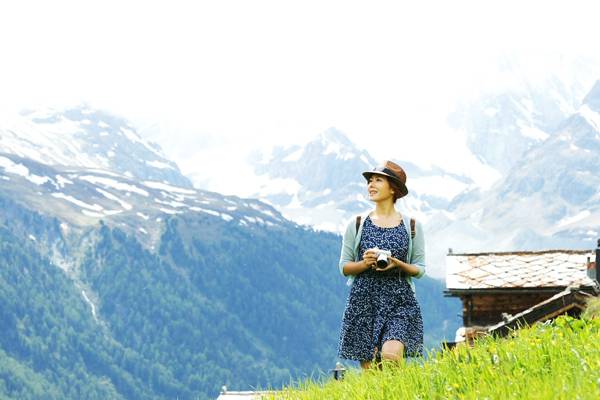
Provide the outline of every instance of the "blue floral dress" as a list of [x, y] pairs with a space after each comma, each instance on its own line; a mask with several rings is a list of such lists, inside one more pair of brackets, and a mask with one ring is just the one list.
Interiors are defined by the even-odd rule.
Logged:
[[[384, 341], [397, 340], [404, 343], [404, 356], [420, 356], [423, 351], [423, 326], [420, 308], [414, 294], [407, 280], [401, 277], [399, 268], [383, 272], [379, 272], [369, 269], [357, 275], [349, 293], [342, 322], [338, 353], [341, 358], [362, 361], [372, 360], [376, 347], [380, 352]], [[391, 250], [392, 256], [401, 260], [407, 260], [409, 238], [404, 224], [389, 228], [377, 227], [368, 216], [364, 222], [359, 248], [360, 260], [367, 249], [376, 247], [380, 249]]]

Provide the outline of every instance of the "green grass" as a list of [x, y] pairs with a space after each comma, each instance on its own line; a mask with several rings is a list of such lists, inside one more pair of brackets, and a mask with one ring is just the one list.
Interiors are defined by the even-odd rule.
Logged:
[[552, 323], [542, 324], [512, 332], [508, 338], [496, 338], [488, 337], [479, 339], [474, 347], [461, 346], [450, 351], [431, 354], [427, 361], [408, 362], [402, 365], [384, 365], [383, 370], [372, 370], [365, 372], [350, 370], [343, 381], [305, 382], [276, 393], [274, 398], [297, 399], [547, 399], [600, 399], [600, 319], [575, 319], [567, 316], [558, 318]]

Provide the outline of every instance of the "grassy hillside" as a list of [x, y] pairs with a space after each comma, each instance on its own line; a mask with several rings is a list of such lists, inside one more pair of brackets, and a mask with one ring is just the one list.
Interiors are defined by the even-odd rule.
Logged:
[[289, 390], [277, 398], [312, 399], [595, 399], [600, 398], [600, 319], [574, 319], [570, 317], [560, 317], [553, 322], [516, 331], [508, 338], [484, 338], [479, 340], [474, 348], [462, 346], [450, 351], [433, 355], [429, 361], [410, 362], [400, 366], [386, 365], [382, 371], [369, 371], [364, 373], [354, 370], [349, 372], [344, 381], [329, 381], [323, 384], [307, 382]]

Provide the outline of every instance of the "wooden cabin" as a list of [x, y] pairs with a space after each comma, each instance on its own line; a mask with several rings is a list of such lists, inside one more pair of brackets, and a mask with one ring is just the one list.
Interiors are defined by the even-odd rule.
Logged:
[[585, 297], [597, 294], [598, 286], [595, 265], [596, 254], [592, 251], [560, 250], [478, 253], [458, 254], [448, 253], [446, 259], [446, 296], [460, 297], [463, 307], [463, 327], [461, 333], [467, 340], [482, 332], [494, 332], [502, 334], [515, 327], [549, 319], [561, 314], [579, 315], [585, 304]]

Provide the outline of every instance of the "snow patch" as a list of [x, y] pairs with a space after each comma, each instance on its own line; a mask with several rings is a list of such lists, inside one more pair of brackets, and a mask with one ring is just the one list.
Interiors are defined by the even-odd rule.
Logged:
[[565, 226], [579, 221], [590, 216], [591, 214], [589, 210], [584, 210], [571, 217], [566, 217], [560, 220], [557, 225], [557, 228]]
[[588, 121], [588, 123], [594, 127], [596, 131], [600, 131], [600, 114], [599, 114], [591, 109], [590, 109], [588, 105], [585, 104], [580, 107], [578, 113]]
[[136, 215], [144, 219], [144, 220], [148, 220], [149, 218], [149, 216], [144, 214], [140, 212], [137, 212]]
[[143, 233], [145, 234], [149, 234], [148, 233], [144, 228], [140, 227], [138, 230]]
[[233, 217], [228, 214], [222, 213], [221, 214], [221, 218], [224, 220], [228, 222], [234, 219], [233, 218]]
[[[118, 174], [104, 169], [99, 169], [91, 168], [86, 171], [90, 172], [99, 173], [99, 174], [108, 175], [118, 178], [121, 178], [121, 175]], [[73, 177], [77, 177], [75, 176], [70, 176]]]
[[327, 147], [326, 148], [323, 153], [323, 155], [334, 154], [338, 155], [339, 154], [341, 153], [341, 145], [338, 143], [328, 143]]
[[549, 136], [547, 133], [535, 127], [525, 126], [521, 128], [521, 133], [523, 136], [531, 138], [539, 141], [543, 141], [547, 139]]
[[169, 192], [179, 193], [186, 194], [196, 194], [196, 191], [173, 186], [161, 182], [151, 181], [144, 181], [143, 184], [148, 187], [155, 189], [163, 190]]
[[57, 183], [58, 181], [58, 185], [62, 188], [67, 184], [72, 184], [74, 183], [70, 180], [61, 176], [62, 175], [57, 175], [55, 176]]
[[36, 242], [37, 240], [35, 236], [31, 234], [29, 234], [28, 238], [33, 241]]
[[91, 205], [73, 197], [65, 194], [61, 192], [56, 192], [51, 194], [53, 197], [65, 200], [82, 208], [93, 211], [102, 211], [103, 207], [97, 204], [95, 204]]
[[145, 161], [146, 164], [153, 167], [160, 169], [174, 169], [171, 165], [167, 164], [167, 163], [156, 160], [152, 161]]
[[116, 196], [111, 193], [99, 188], [96, 188], [96, 190], [107, 198], [116, 202], [120, 204], [120, 206], [124, 208], [126, 210], [130, 210], [132, 209], [132, 205], [124, 201], [123, 201]]
[[141, 142], [141, 138], [134, 132], [131, 130], [127, 128], [121, 127], [120, 130], [125, 136], [127, 138], [131, 141], [134, 142]]
[[157, 203], [170, 206], [176, 208], [184, 207], [187, 205], [185, 204], [180, 202], [174, 201], [165, 201], [158, 199], [155, 198], [154, 201]]
[[16, 164], [11, 160], [5, 157], [0, 156], [0, 167], [4, 168], [6, 172], [14, 174], [25, 177], [29, 175], [29, 171], [28, 168], [21, 164]]
[[[257, 224], [261, 224], [263, 225], [267, 224], [267, 223], [265, 220], [260, 217], [256, 216], [257, 217], [244, 216], [243, 218], [247, 221], [251, 223]], [[269, 224], [274, 225], [273, 223], [269, 222], [268, 223]]]
[[109, 216], [111, 215], [115, 215], [123, 212], [123, 210], [104, 210], [103, 212], [104, 214]]
[[180, 211], [163, 208], [160, 208], [159, 210], [167, 214], [173, 215], [177, 214], [181, 214], [182, 212]]
[[135, 186], [114, 180], [114, 179], [89, 175], [79, 176], [78, 179], [83, 180], [89, 182], [93, 184], [100, 184], [104, 186], [113, 188], [122, 191], [131, 192], [136, 193], [148, 197], [149, 193], [146, 191]]
[[87, 209], [82, 209], [81, 211], [84, 215], [95, 218], [102, 218], [106, 215], [95, 212], [86, 210]]
[[261, 212], [261, 213], [271, 217], [272, 218], [277, 219], [277, 216], [270, 210], [261, 208], [261, 207], [256, 204], [251, 204], [250, 207], [255, 210]]
[[35, 175], [36, 174], [31, 174], [25, 177], [25, 178], [31, 182], [37, 185], [42, 185], [50, 180], [48, 177]]
[[21, 164], [14, 163], [12, 160], [5, 157], [0, 156], [0, 167], [4, 168], [6, 172], [21, 176], [33, 183], [37, 185], [41, 185], [45, 183], [50, 180], [48, 177], [35, 175], [36, 174], [30, 174], [28, 168]]
[[[103, 121], [99, 121], [98, 124], [99, 127], [104, 128], [109, 128], [110, 126], [110, 125]], [[102, 133], [106, 133], [104, 132], [101, 133], [102, 136]]]
[[190, 210], [200, 212], [206, 213], [217, 217], [220, 217], [221, 215], [220, 213], [215, 211], [206, 209], [199, 207], [190, 207]]
[[84, 290], [82, 290], [82, 296], [86, 302], [90, 305], [92, 313], [94, 320], [98, 321], [97, 317], [96, 312], [95, 306], [91, 300], [89, 299]]

